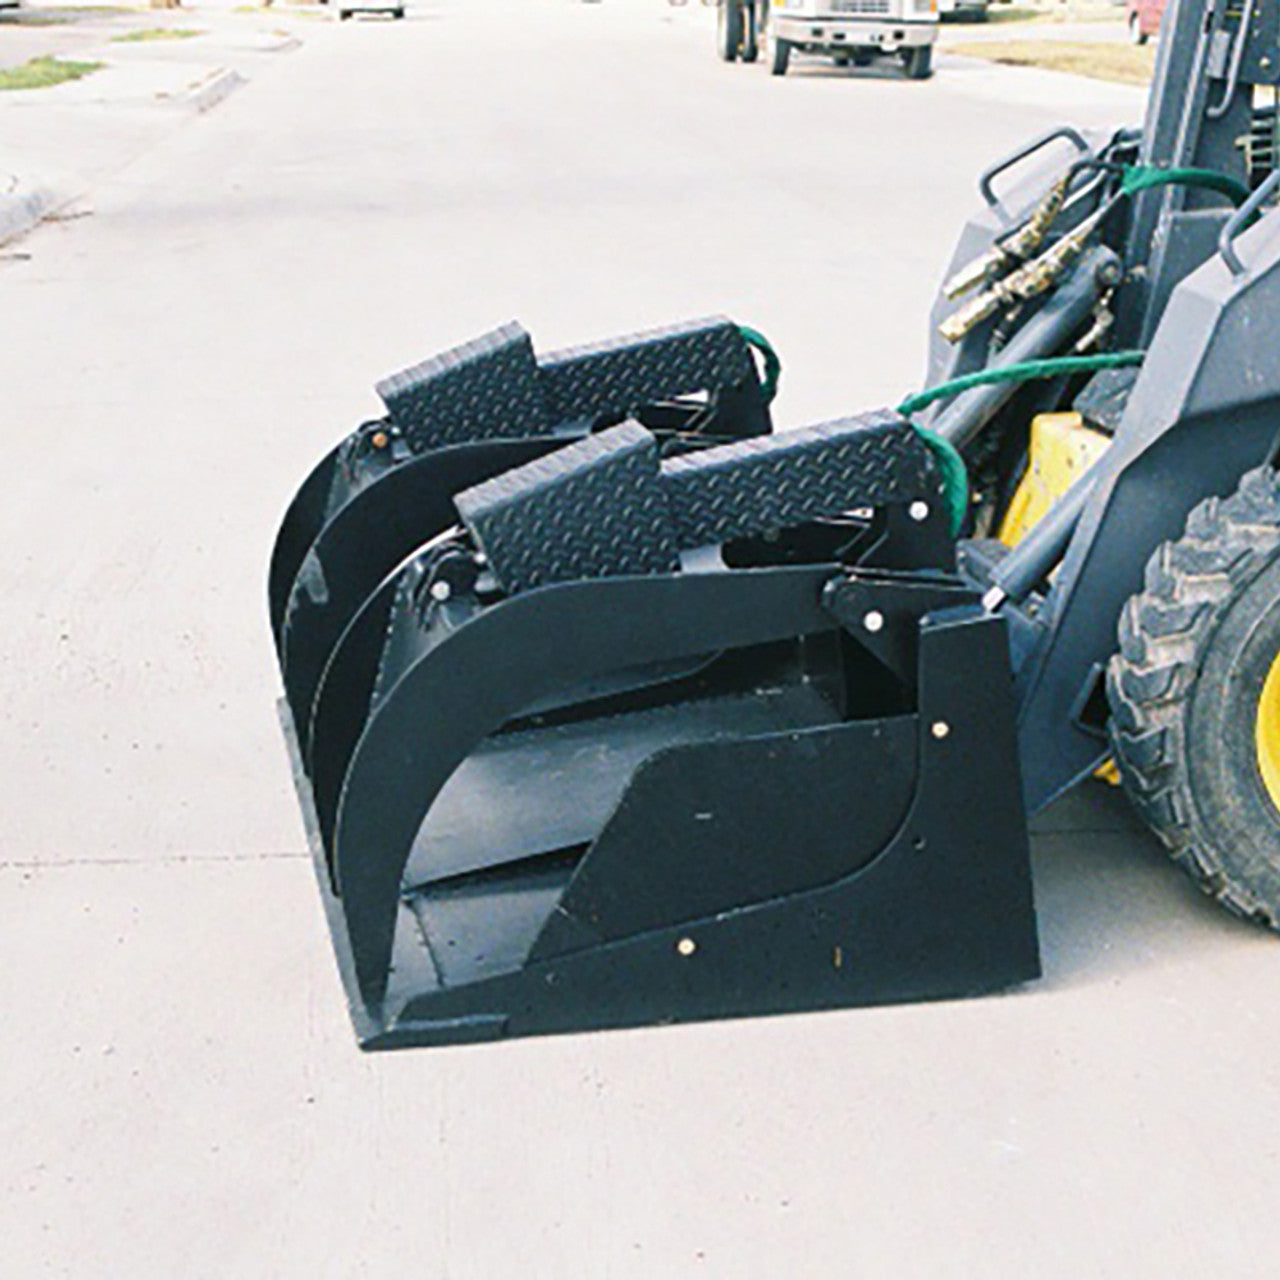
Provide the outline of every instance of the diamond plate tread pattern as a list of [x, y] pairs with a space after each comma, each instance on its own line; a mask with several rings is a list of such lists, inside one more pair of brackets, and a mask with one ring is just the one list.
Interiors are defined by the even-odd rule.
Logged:
[[517, 323], [510, 323], [474, 340], [437, 355], [377, 383], [376, 390], [384, 402], [392, 422], [401, 431], [415, 454], [446, 445], [495, 438], [521, 438], [546, 434], [552, 427], [530, 335]]
[[511, 593], [562, 581], [617, 575], [670, 572], [679, 564], [674, 532], [661, 482], [657, 438], [633, 422], [597, 434], [458, 494], [454, 504], [486, 555], [497, 580]]
[[736, 325], [724, 317], [712, 317], [643, 332], [601, 343], [567, 349], [544, 357], [540, 368], [549, 414], [554, 421], [626, 417], [650, 401], [726, 386], [735, 386], [756, 375], [752, 356]]
[[692, 548], [765, 533], [862, 507], [934, 497], [940, 485], [926, 444], [906, 420], [890, 410], [880, 410], [848, 418], [749, 439], [674, 458], [663, 464], [663, 482], [681, 548]]

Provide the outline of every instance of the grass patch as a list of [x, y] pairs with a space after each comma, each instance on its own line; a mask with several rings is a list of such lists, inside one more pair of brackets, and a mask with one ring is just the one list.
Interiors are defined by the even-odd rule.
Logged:
[[76, 21], [75, 17], [58, 15], [51, 13], [29, 13], [19, 10], [12, 9], [0, 11], [0, 26], [45, 27], [70, 24]]
[[105, 6], [80, 6], [73, 8], [27, 9], [10, 9], [0, 10], [0, 26], [44, 27], [73, 24], [84, 19], [102, 15], [111, 15], [132, 12], [128, 8]]
[[100, 69], [104, 65], [99, 62], [66, 61], [45, 56], [35, 58], [16, 68], [0, 69], [0, 91], [9, 91], [44, 88], [79, 79]]
[[[308, 4], [303, 0], [295, 4], [277, 6], [273, 3], [263, 4], [241, 4], [232, 8], [233, 13], [263, 16], [272, 16], [278, 19], [293, 19], [331, 21], [330, 11], [316, 4]], [[279, 34], [291, 34], [286, 31]]]
[[1070, 73], [1122, 84], [1145, 85], [1150, 82], [1154, 66], [1155, 48], [1096, 42], [1020, 41], [1012, 40], [947, 45], [947, 52], [993, 61], [1005, 65], [1037, 68]]
[[990, 4], [987, 13], [987, 21], [993, 23], [1048, 22], [1063, 23], [1123, 22], [1125, 14], [1124, 6], [1107, 3], [1091, 3], [1086, 0], [1057, 0], [1059, 2], [1039, 5], [1022, 3], [1006, 4]]
[[1001, 5], [988, 7], [986, 20], [988, 24], [1044, 22], [1051, 18], [1047, 10], [1011, 5]]
[[111, 42], [120, 43], [174, 41], [199, 36], [206, 33], [198, 29], [173, 27], [174, 28], [157, 28], [141, 29], [113, 37]]

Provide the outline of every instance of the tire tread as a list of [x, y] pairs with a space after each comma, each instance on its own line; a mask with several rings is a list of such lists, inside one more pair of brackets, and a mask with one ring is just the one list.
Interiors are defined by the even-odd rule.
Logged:
[[1280, 475], [1268, 465], [1245, 474], [1236, 493], [1227, 499], [1208, 498], [1190, 512], [1183, 538], [1159, 545], [1147, 564], [1143, 589], [1126, 603], [1119, 622], [1119, 649], [1107, 668], [1107, 690], [1111, 711], [1111, 745], [1123, 786], [1136, 809], [1173, 858], [1212, 897], [1235, 914], [1275, 926], [1275, 912], [1230, 877], [1210, 832], [1203, 828], [1192, 801], [1184, 750], [1184, 724], [1187, 698], [1199, 674], [1205, 651], [1222, 616], [1219, 606], [1236, 596], [1275, 559], [1280, 537]]

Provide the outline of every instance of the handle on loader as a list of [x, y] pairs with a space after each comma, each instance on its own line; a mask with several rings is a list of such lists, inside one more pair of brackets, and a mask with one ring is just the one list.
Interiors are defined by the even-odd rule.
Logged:
[[989, 207], [1001, 211], [1001, 201], [993, 187], [994, 179], [1052, 142], [1060, 138], [1068, 140], [1083, 154], [1090, 154], [1091, 147], [1081, 133], [1071, 126], [1059, 126], [1037, 137], [987, 168], [978, 179], [978, 189]]
[[1280, 188], [1280, 170], [1274, 170], [1224, 224], [1219, 237], [1218, 248], [1219, 253], [1234, 276], [1244, 275], [1248, 268], [1235, 251], [1235, 239], [1252, 224], [1262, 207]]

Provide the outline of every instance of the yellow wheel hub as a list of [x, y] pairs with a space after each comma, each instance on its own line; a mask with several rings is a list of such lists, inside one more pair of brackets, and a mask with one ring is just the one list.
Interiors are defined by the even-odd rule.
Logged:
[[1266, 677], [1257, 709], [1255, 730], [1256, 752], [1259, 771], [1265, 788], [1274, 806], [1280, 811], [1280, 654], [1273, 661]]

